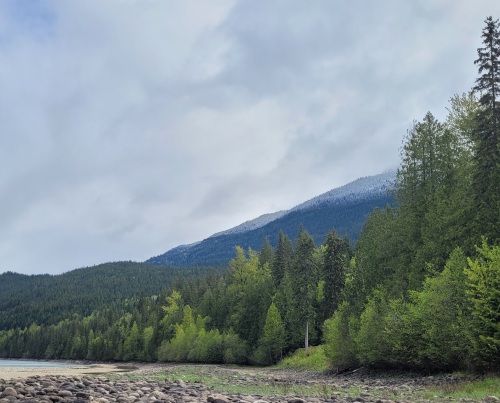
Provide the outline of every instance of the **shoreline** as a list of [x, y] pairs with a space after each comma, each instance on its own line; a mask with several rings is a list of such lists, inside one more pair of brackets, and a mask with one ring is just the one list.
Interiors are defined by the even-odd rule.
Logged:
[[[19, 379], [24, 379], [35, 376], [68, 376], [66, 377], [90, 375], [94, 376], [105, 375], [112, 373], [121, 373], [125, 372], [124, 365], [107, 363], [93, 363], [75, 362], [56, 360], [37, 360], [27, 359], [23, 361], [37, 361], [51, 363], [49, 362], [69, 364], [68, 366], [58, 367], [26, 367], [10, 366], [0, 367], [0, 379], [6, 380]], [[24, 360], [15, 360], [19, 362]]]

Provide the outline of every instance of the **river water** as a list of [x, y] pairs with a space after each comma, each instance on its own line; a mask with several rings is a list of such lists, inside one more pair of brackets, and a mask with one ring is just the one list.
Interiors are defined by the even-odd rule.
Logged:
[[76, 365], [73, 363], [53, 362], [43, 361], [21, 360], [10, 360], [0, 359], [0, 368], [58, 368], [73, 367]]

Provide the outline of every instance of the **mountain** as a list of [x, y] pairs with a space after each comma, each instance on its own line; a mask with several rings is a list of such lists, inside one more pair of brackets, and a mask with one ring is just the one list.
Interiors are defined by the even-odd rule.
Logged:
[[335, 230], [342, 236], [347, 236], [353, 244], [357, 241], [368, 216], [374, 208], [382, 208], [393, 203], [393, 197], [388, 193], [393, 187], [395, 176], [395, 171], [389, 171], [378, 175], [360, 178], [348, 184], [325, 193], [303, 203], [289, 210], [264, 215], [227, 230], [215, 234], [199, 242], [176, 247], [163, 254], [149, 259], [146, 263], [153, 264], [166, 264], [174, 266], [218, 266], [227, 264], [234, 255], [235, 246], [260, 250], [265, 238], [268, 237], [272, 245], [276, 246], [280, 229], [291, 238], [295, 239], [301, 225], [305, 227], [318, 245], [323, 243], [328, 232]]

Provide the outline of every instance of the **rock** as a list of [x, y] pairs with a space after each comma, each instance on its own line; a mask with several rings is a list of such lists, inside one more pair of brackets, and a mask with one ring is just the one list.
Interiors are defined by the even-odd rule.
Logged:
[[0, 396], [1, 397], [6, 397], [11, 396], [16, 397], [18, 394], [16, 390], [12, 387], [6, 387]]
[[228, 399], [224, 396], [220, 395], [211, 395], [207, 397], [207, 402], [212, 403], [228, 403]]
[[306, 400], [305, 400], [301, 398], [293, 398], [288, 400], [288, 403], [306, 403]]

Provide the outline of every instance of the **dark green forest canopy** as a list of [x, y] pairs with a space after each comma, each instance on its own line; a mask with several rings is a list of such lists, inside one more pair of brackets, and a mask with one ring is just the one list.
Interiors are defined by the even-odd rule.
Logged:
[[124, 262], [115, 262], [75, 270], [59, 275], [25, 275], [8, 272], [0, 275], [0, 329], [5, 329], [28, 326], [33, 323], [40, 325], [51, 325], [75, 315], [84, 316], [90, 315], [94, 310], [109, 306], [120, 305], [122, 301], [133, 297], [157, 295], [163, 290], [184, 279], [193, 276], [200, 276], [209, 271], [222, 269], [200, 268], [174, 268], [166, 266], [152, 266], [144, 263]]

